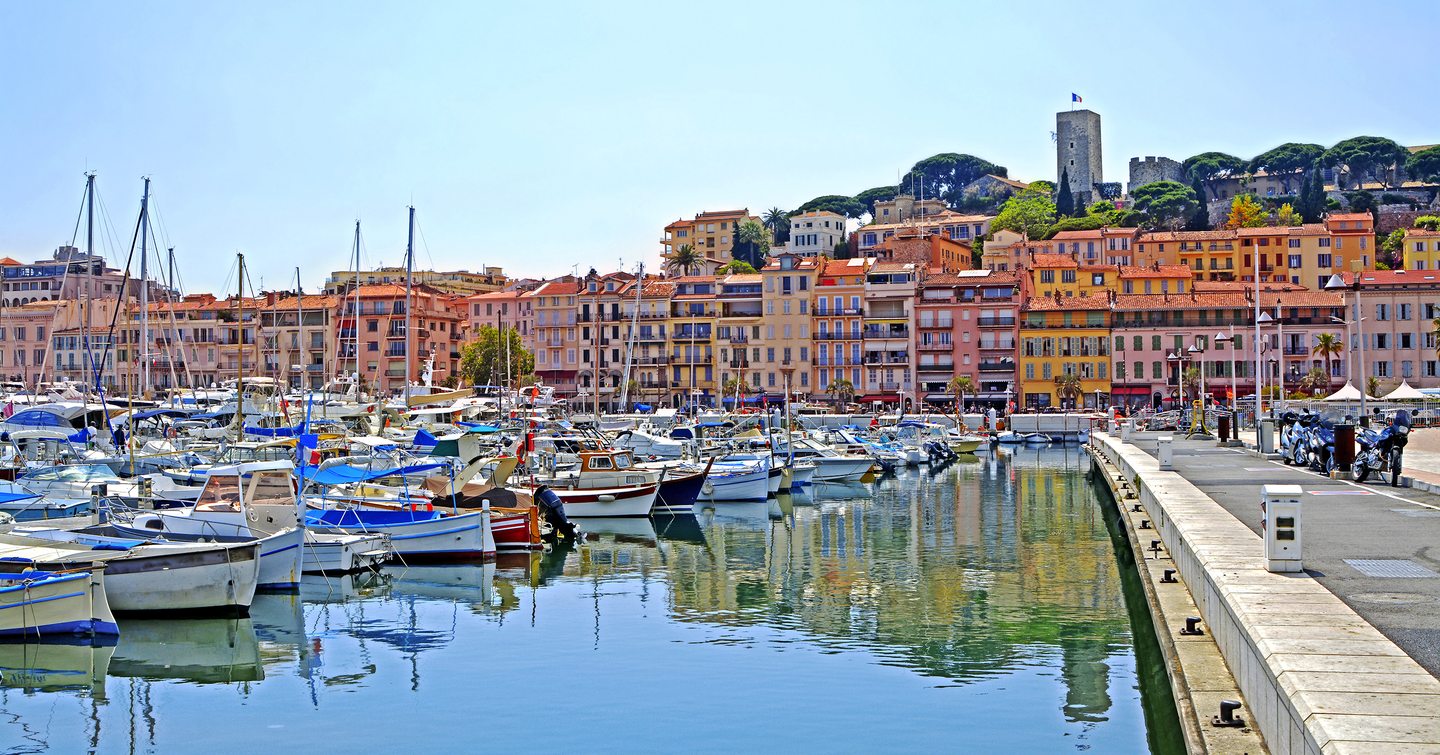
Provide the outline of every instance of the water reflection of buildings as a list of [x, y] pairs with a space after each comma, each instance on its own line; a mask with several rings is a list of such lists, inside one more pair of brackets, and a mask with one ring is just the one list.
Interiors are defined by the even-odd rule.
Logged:
[[954, 472], [923, 483], [914, 474], [881, 483], [871, 501], [822, 499], [776, 521], [763, 514], [723, 521], [702, 519], [704, 544], [616, 534], [599, 536], [565, 561], [565, 575], [600, 580], [627, 576], [666, 581], [673, 620], [731, 626], [758, 626], [797, 631], [823, 646], [865, 649], [885, 662], [960, 681], [998, 676], [1042, 657], [1056, 658], [1067, 690], [1064, 710], [1069, 720], [1101, 720], [1110, 707], [1108, 660], [1129, 644], [1129, 625], [1112, 548], [1100, 511], [1072, 450], [1025, 452], [995, 464], [987, 460], [952, 467]]

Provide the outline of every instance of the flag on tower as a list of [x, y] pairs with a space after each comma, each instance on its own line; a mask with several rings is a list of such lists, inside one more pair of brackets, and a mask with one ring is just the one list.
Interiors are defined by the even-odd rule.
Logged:
[[1077, 93], [1072, 93], [1071, 98], [1072, 96], [1072, 102], [1076, 103], [1083, 102], [1083, 100], [1080, 95], [1076, 94]]

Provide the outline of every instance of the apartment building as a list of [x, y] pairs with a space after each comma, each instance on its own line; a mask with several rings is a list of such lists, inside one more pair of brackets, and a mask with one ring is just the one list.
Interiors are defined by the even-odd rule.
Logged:
[[406, 361], [406, 287], [392, 284], [361, 286], [346, 297], [339, 326], [348, 337], [350, 328], [355, 328], [354, 338], [361, 367], [360, 376], [367, 385], [382, 393], [399, 392], [406, 384], [423, 382], [427, 365], [434, 363], [429, 377], [433, 384], [440, 385], [459, 373], [459, 350], [466, 318], [463, 298], [447, 295], [428, 286], [410, 285], [410, 302], [409, 327], [413, 329], [412, 352]]
[[553, 387], [558, 395], [573, 396], [578, 392], [579, 364], [577, 318], [577, 297], [582, 287], [580, 283], [568, 277], [544, 283], [523, 296], [530, 301], [534, 317], [533, 334], [536, 379], [542, 384]]
[[948, 210], [911, 219], [905, 222], [875, 223], [860, 227], [852, 236], [856, 239], [855, 256], [876, 256], [874, 252], [884, 241], [903, 232], [917, 233], [923, 236], [943, 235], [953, 240], [969, 242], [988, 233], [994, 216], [963, 214]]
[[866, 378], [862, 403], [883, 402], [913, 406], [915, 402], [913, 309], [922, 267], [914, 263], [884, 262], [876, 261], [869, 269], [865, 277], [864, 300], [863, 358]]
[[631, 384], [629, 394], [631, 402], [653, 402], [658, 404], [667, 402], [670, 394], [669, 353], [667, 333], [671, 302], [676, 286], [671, 282], [655, 276], [628, 281], [618, 293], [621, 300], [620, 334], [630, 355], [629, 362]]
[[1263, 283], [1290, 282], [1319, 291], [1332, 274], [1359, 269], [1374, 269], [1375, 242], [1373, 220], [1369, 213], [1332, 213], [1321, 223], [1296, 226], [1270, 226], [1229, 230], [1142, 233], [1137, 245], [1140, 260], [1146, 263], [1181, 264], [1189, 266], [1198, 280], [1257, 280]]
[[342, 297], [331, 295], [305, 295], [271, 294], [266, 297], [268, 304], [259, 312], [262, 362], [262, 373], [290, 387], [320, 389], [341, 371], [355, 372], [358, 359], [354, 334], [347, 331], [348, 338], [342, 341], [337, 325], [341, 317]]
[[[1203, 392], [1215, 400], [1226, 401], [1255, 394], [1254, 290], [1249, 287], [1226, 290], [1192, 291], [1188, 294], [1115, 295], [1112, 322], [1112, 393], [1115, 404], [1135, 408], [1176, 406], [1183, 374], [1194, 368], [1203, 376]], [[1301, 382], [1313, 367], [1323, 369], [1337, 388], [1347, 380], [1344, 359], [1327, 358], [1313, 351], [1322, 333], [1342, 339], [1344, 327], [1330, 319], [1339, 316], [1341, 301], [1336, 294], [1288, 288], [1260, 290], [1261, 306], [1278, 324], [1265, 327], [1261, 335], [1260, 358], [1266, 385], [1279, 385], [1282, 377], [1288, 392], [1299, 390]], [[1194, 388], [1186, 388], [1186, 402], [1196, 399]]]
[[[722, 393], [728, 393], [724, 387], [731, 378], [737, 378], [751, 386], [750, 394], [762, 394], [769, 390], [780, 396], [781, 390], [774, 376], [778, 363], [773, 323], [767, 330], [765, 314], [764, 274], [756, 273], [727, 275], [716, 279], [716, 294], [715, 347], [719, 352], [716, 383]], [[722, 395], [721, 402], [734, 400], [734, 395]], [[773, 384], [767, 385], [765, 379], [767, 369]]]
[[767, 395], [784, 396], [787, 380], [792, 394], [807, 395], [812, 393], [814, 385], [812, 374], [812, 330], [811, 299], [818, 277], [820, 259], [782, 253], [772, 258], [762, 271], [764, 312], [760, 344], [749, 345], [752, 357], [759, 346], [764, 348], [758, 353], [762, 360], [752, 360], [751, 367], [755, 374], [763, 375], [760, 384]]
[[957, 273], [931, 273], [923, 279], [915, 305], [917, 389], [925, 402], [950, 405], [958, 398], [950, 390], [950, 380], [957, 376], [968, 376], [975, 387], [965, 398], [967, 407], [991, 405], [999, 409], [1016, 389], [1016, 348], [1018, 332], [1017, 312], [1021, 298], [1019, 273], [968, 269]]
[[1406, 229], [1403, 245], [1403, 266], [1404, 270], [1425, 271], [1440, 270], [1440, 232], [1419, 228]]
[[[1364, 377], [1374, 376], [1380, 380], [1382, 395], [1405, 380], [1415, 387], [1431, 388], [1440, 387], [1440, 374], [1437, 370], [1437, 342], [1433, 323], [1440, 314], [1440, 271], [1430, 270], [1363, 271], [1360, 275], [1359, 298], [1365, 342]], [[1350, 354], [1347, 360], [1352, 364], [1359, 364], [1359, 332], [1353, 329], [1347, 335]], [[1354, 291], [1346, 292], [1346, 320], [1353, 320]]]
[[[1030, 297], [1025, 302], [1019, 331], [1020, 409], [1035, 410], [1056, 407], [1071, 408], [1104, 407], [1109, 404], [1111, 391], [1109, 347], [1112, 296], [1108, 293], [1069, 297], [1059, 295]], [[1074, 375], [1078, 380], [1079, 395], [1063, 396], [1057, 379], [1063, 375]]]
[[774, 254], [791, 254], [801, 257], [833, 256], [836, 246], [845, 238], [846, 226], [846, 218], [839, 214], [827, 211], [809, 211], [790, 216], [790, 232], [789, 241], [782, 247], [774, 251]]
[[863, 345], [865, 282], [868, 271], [875, 262], [873, 258], [862, 257], [840, 260], [820, 260], [811, 301], [813, 345], [815, 368], [812, 382], [817, 393], [830, 395], [832, 382], [840, 380], [848, 381], [858, 394], [864, 390], [863, 365]]
[[[669, 348], [671, 394], [676, 405], [712, 404], [719, 391], [715, 368], [719, 280], [711, 276], [686, 276], [672, 279], [675, 289], [670, 301]], [[737, 322], [727, 324], [731, 338], [736, 335]]]
[[[510, 282], [500, 266], [484, 266], [479, 273], [466, 270], [450, 271], [413, 270], [408, 273], [412, 285], [425, 285], [443, 293], [467, 296], [504, 290]], [[328, 294], [344, 294], [358, 285], [380, 285], [393, 284], [403, 286], [407, 281], [407, 272], [405, 266], [383, 266], [372, 270], [355, 271], [351, 270], [334, 271], [325, 279], [323, 291]]]
[[523, 343], [533, 351], [533, 324], [534, 320], [533, 297], [528, 297], [525, 291], [510, 290], [470, 295], [465, 300], [468, 315], [467, 337], [477, 332], [481, 326], [486, 325], [518, 333]]
[[761, 221], [758, 217], [751, 215], [748, 209], [699, 212], [692, 220], [680, 219], [666, 226], [661, 240], [662, 256], [669, 257], [681, 246], [689, 244], [707, 257], [725, 260], [731, 259], [739, 226], [748, 221]]

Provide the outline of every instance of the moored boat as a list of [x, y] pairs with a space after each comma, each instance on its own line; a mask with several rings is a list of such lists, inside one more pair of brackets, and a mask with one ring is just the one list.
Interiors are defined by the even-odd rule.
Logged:
[[104, 588], [104, 566], [68, 571], [34, 571], [0, 574], [0, 637], [31, 638], [66, 636], [109, 636], [118, 634], [118, 628], [111, 612]]

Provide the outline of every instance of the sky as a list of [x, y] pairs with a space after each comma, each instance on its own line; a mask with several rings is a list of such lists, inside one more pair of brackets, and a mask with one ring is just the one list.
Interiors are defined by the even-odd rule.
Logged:
[[1440, 28], [1440, 3], [1154, 3], [632, 3], [354, 2], [166, 3], [0, 3], [0, 254], [31, 262], [72, 240], [87, 170], [96, 171], [104, 253], [123, 266], [138, 213], [142, 176], [150, 176], [159, 245], [174, 248], [180, 281], [186, 291], [231, 291], [236, 252], [243, 252], [255, 287], [292, 288], [297, 265], [307, 291], [349, 263], [355, 220], [362, 221], [363, 264], [403, 264], [407, 204], [417, 207], [416, 267], [476, 270], [490, 264], [523, 278], [657, 264], [663, 226], [706, 209], [795, 207], [820, 194], [848, 194], [894, 182], [914, 161], [939, 152], [967, 152], [1008, 167], [1012, 178], [1055, 180], [1054, 112], [1069, 109], [1072, 91], [1103, 118], [1105, 179], [1124, 182], [1129, 157], [1225, 151], [1247, 158], [1287, 140], [1328, 144], [1360, 134], [1387, 136], [1407, 145], [1440, 143], [1440, 101], [1431, 96], [1436, 68], [1431, 46], [1375, 31], [1392, 21], [1408, 29]]

